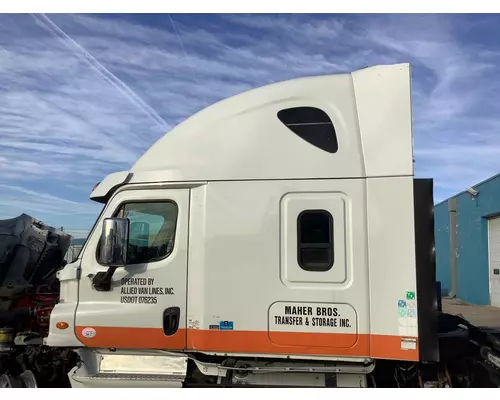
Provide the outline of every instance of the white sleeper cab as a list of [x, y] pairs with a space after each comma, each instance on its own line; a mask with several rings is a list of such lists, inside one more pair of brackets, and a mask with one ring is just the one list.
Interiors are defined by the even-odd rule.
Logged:
[[369, 67], [352, 73], [294, 79], [251, 90], [219, 102], [189, 118], [159, 140], [127, 171], [110, 175], [95, 187], [90, 197], [104, 207], [77, 259], [59, 271], [60, 300], [52, 312], [46, 346], [75, 349], [81, 359], [69, 374], [72, 387], [178, 387], [222, 385], [366, 387], [380, 360], [417, 362], [436, 360], [437, 341], [432, 319], [435, 312], [432, 261], [432, 210], [432, 181], [414, 179], [410, 71], [408, 64]]

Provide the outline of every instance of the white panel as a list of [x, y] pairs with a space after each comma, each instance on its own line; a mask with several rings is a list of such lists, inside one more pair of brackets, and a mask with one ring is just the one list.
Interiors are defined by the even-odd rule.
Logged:
[[[197, 180], [289, 179], [300, 178], [364, 177], [363, 160], [357, 122], [353, 88], [350, 73], [328, 76], [299, 78], [262, 87], [234, 96], [210, 106], [181, 123], [152, 146], [132, 167], [131, 172], [164, 171], [169, 174], [169, 179], [186, 181]], [[339, 145], [339, 152], [332, 154], [313, 146], [297, 136], [278, 119], [277, 114], [283, 109], [304, 106], [316, 107], [327, 113], [335, 127]]]
[[286, 302], [275, 302], [269, 309], [269, 329], [272, 340], [272, 332], [300, 332], [323, 333], [344, 333], [357, 334], [357, 321], [355, 309], [348, 304], [336, 303], [313, 303], [309, 302], [305, 303], [296, 302], [292, 303]]
[[100, 373], [140, 374], [149, 374], [168, 375], [185, 377], [187, 368], [188, 358], [183, 356], [159, 356], [137, 355], [115, 354], [106, 354], [101, 356], [101, 360], [99, 368]]
[[[211, 182], [204, 188], [193, 189], [191, 218], [189, 266], [189, 316], [199, 322], [199, 329], [204, 330], [221, 320], [234, 321], [234, 330], [268, 332], [268, 315], [270, 306], [277, 301], [294, 302], [343, 303], [352, 306], [358, 317], [358, 331], [363, 334], [369, 334], [368, 295], [368, 278], [366, 244], [365, 180], [311, 181]], [[346, 250], [346, 268], [352, 272], [354, 278], [341, 284], [325, 284], [316, 282], [287, 286], [280, 278], [280, 203], [283, 195], [294, 190], [301, 192], [344, 192], [351, 200], [351, 211], [346, 217], [346, 224], [350, 226]], [[295, 235], [291, 227], [288, 233]]]
[[352, 75], [356, 98], [356, 104], [366, 172], [368, 177], [413, 175], [413, 155], [410, 74], [410, 66], [406, 64], [389, 66], [378, 66], [354, 72]]
[[[162, 314], [165, 309], [172, 306], [178, 306], [181, 310], [179, 329], [186, 329], [186, 294], [189, 203], [189, 189], [155, 189], [151, 190], [124, 190], [116, 194], [109, 202], [87, 243], [82, 259], [79, 299], [76, 320], [76, 325], [80, 327], [125, 327], [162, 328]], [[92, 285], [92, 278], [97, 272], [107, 270], [97, 262], [96, 251], [102, 228], [102, 220], [113, 215], [123, 203], [140, 201], [144, 202], [157, 200], [173, 201], [177, 204], [178, 212], [174, 247], [172, 253], [167, 257], [158, 261], [140, 264], [128, 265], [124, 268], [118, 268], [113, 277], [112, 290], [108, 292], [95, 290]], [[138, 289], [137, 285], [123, 284], [123, 278], [137, 278], [146, 280], [146, 289], [150, 292], [156, 288], [164, 288], [164, 294], [156, 296], [128, 294], [134, 287]], [[145, 303], [140, 301], [142, 297], [156, 297], [156, 303]], [[132, 297], [138, 300], [133, 303], [121, 302]], [[173, 294], [167, 292], [166, 288], [173, 288]], [[94, 339], [99, 339], [99, 331]], [[139, 286], [144, 286], [140, 281]]]
[[[74, 325], [75, 319], [75, 315], [78, 303], [78, 289], [79, 285], [78, 276], [78, 270], [80, 267], [80, 261], [68, 264], [56, 274], [60, 282], [60, 288], [59, 301], [54, 307], [50, 315], [49, 333], [44, 343], [49, 346], [56, 347], [79, 347], [81, 344], [75, 334], [75, 329]], [[57, 322], [66, 322], [69, 328], [63, 329], [57, 329]]]
[[[285, 285], [303, 287], [328, 284], [340, 284], [346, 282], [347, 278], [346, 245], [346, 238], [349, 237], [350, 228], [346, 223], [346, 210], [349, 206], [349, 199], [344, 193], [288, 193], [281, 200], [281, 234], [282, 248], [281, 279]], [[313, 210], [318, 209], [329, 211], [333, 218], [333, 265], [330, 270], [322, 272], [304, 270], [298, 263], [298, 238], [297, 221], [300, 213], [306, 210]]]
[[[90, 196], [91, 199], [95, 200], [109, 195], [110, 191], [124, 183], [129, 173], [128, 171], [121, 171], [110, 174], [95, 187]], [[91, 188], [88, 189], [91, 190]]]
[[[338, 74], [294, 79], [265, 86], [239, 94], [212, 105], [186, 120], [156, 142], [132, 167], [131, 172], [163, 172], [167, 180], [174, 181], [213, 180], [336, 178], [357, 178], [369, 176], [390, 176], [409, 175], [413, 174], [412, 151], [410, 86], [409, 65], [403, 64], [362, 69], [352, 74]], [[339, 148], [337, 152], [332, 154], [313, 146], [290, 131], [277, 117], [278, 112], [288, 107], [316, 107], [326, 112], [335, 127]]]
[[500, 217], [499, 217], [488, 220], [488, 226], [489, 260], [490, 292], [490, 301], [492, 306], [500, 307]]
[[413, 177], [399, 177], [395, 178], [367, 179], [368, 244], [369, 256], [370, 294], [370, 307], [372, 334], [398, 335], [405, 336], [418, 336], [416, 285], [415, 243], [414, 234]]

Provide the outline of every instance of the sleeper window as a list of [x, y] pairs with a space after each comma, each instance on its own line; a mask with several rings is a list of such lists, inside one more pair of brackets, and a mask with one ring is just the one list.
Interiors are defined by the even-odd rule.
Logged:
[[332, 268], [334, 261], [333, 226], [333, 217], [327, 210], [307, 210], [299, 214], [297, 223], [298, 235], [298, 263], [301, 268], [307, 271], [327, 271]]
[[129, 233], [128, 260], [128, 264], [146, 263], [156, 261], [167, 257], [172, 251], [174, 246], [177, 218], [178, 211], [176, 203], [170, 202], [155, 202], [145, 203], [133, 202], [122, 205], [118, 212], [117, 217], [128, 218], [130, 222]]
[[293, 132], [302, 139], [316, 147], [329, 153], [336, 153], [338, 150], [338, 143], [335, 128], [330, 118], [323, 110], [313, 107], [294, 107], [279, 111], [277, 115], [279, 120]]

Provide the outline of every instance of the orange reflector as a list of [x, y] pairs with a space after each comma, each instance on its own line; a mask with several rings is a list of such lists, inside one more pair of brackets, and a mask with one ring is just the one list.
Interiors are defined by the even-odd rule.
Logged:
[[56, 325], [57, 328], [63, 330], [68, 328], [69, 326], [69, 324], [65, 322], [58, 322]]

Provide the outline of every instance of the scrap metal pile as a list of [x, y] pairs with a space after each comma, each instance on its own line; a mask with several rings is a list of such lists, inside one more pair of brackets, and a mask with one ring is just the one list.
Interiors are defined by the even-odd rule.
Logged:
[[[72, 353], [62, 354], [60, 350], [43, 347], [43, 339], [47, 333], [51, 310], [58, 301], [59, 293], [59, 283], [55, 274], [64, 264], [64, 256], [71, 244], [71, 235], [47, 225], [24, 213], [16, 218], [0, 221], [0, 387], [31, 387], [38, 382], [38, 387], [42, 383], [49, 386], [56, 385], [64, 374], [61, 369], [67, 369], [66, 361], [73, 357]], [[17, 380], [14, 376], [20, 376]]]

